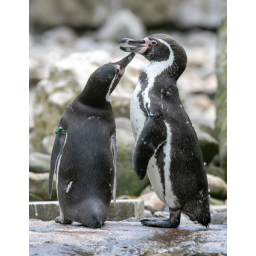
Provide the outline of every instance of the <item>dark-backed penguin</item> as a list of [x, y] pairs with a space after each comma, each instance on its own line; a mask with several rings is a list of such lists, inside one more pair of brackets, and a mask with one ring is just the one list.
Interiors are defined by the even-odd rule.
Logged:
[[125, 68], [133, 58], [135, 54], [131, 53], [120, 61], [103, 65], [93, 72], [89, 78], [85, 87], [78, 97], [67, 107], [60, 121], [58, 129], [55, 131], [56, 135], [51, 157], [51, 161], [49, 177], [49, 198], [51, 198], [53, 177], [56, 172], [56, 180], [57, 194], [60, 207], [60, 216], [54, 220], [58, 223], [68, 224], [73, 221], [81, 223], [86, 226], [96, 228], [100, 228], [106, 220], [112, 193], [115, 202], [116, 180], [116, 138], [115, 123], [111, 105], [111, 94], [116, 87], [125, 71]]
[[142, 54], [151, 63], [141, 72], [131, 101], [130, 114], [133, 132], [136, 142], [133, 157], [133, 167], [137, 176], [141, 181], [148, 174], [151, 183], [158, 197], [169, 206], [170, 212], [170, 218], [141, 219], [142, 224], [148, 226], [176, 228], [180, 223], [180, 215], [182, 211], [192, 219], [207, 227], [210, 222], [209, 200], [208, 191], [208, 185], [202, 153], [200, 149], [196, 132], [180, 100], [177, 85], [177, 81], [185, 69], [187, 61], [186, 53], [182, 46], [171, 37], [164, 34], [154, 34], [141, 40], [136, 40], [125, 38], [121, 39], [120, 43], [128, 45], [119, 47], [124, 51]]

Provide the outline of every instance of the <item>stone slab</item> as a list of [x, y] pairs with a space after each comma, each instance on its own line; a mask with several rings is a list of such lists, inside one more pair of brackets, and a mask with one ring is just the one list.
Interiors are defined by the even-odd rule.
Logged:
[[[109, 209], [108, 218], [107, 220], [112, 221], [110, 220], [118, 221], [126, 219], [133, 217], [134, 218], [139, 219], [144, 217], [144, 201], [139, 199], [130, 199], [128, 200], [116, 200], [116, 205], [114, 206], [113, 200], [111, 201]], [[54, 220], [58, 215], [59, 217], [59, 205], [58, 201], [45, 201], [41, 202], [30, 202], [29, 205], [29, 218], [32, 219], [39, 219], [45, 221]]]
[[104, 225], [101, 229], [94, 229], [75, 224], [69, 225], [58, 224], [52, 221], [29, 220], [30, 228], [29, 234], [30, 238], [30, 255], [52, 255], [56, 256], [75, 255], [102, 255], [106, 256], [111, 255], [180, 255], [213, 255], [227, 255], [227, 225], [212, 225], [207, 229], [197, 224], [185, 225], [175, 229], [155, 228], [142, 226], [140, 222], [128, 222], [122, 221], [118, 222], [112, 221], [106, 221]]

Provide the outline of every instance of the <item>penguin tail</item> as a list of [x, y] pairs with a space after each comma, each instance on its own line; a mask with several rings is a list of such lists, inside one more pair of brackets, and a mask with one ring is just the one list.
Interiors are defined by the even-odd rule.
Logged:
[[197, 197], [197, 196], [191, 201], [187, 203], [183, 209], [183, 211], [186, 215], [190, 216], [189, 217], [192, 221], [196, 221], [207, 228], [211, 222], [210, 207], [209, 199], [207, 194], [203, 196], [203, 195], [202, 191], [201, 194], [199, 191], [200, 198]]

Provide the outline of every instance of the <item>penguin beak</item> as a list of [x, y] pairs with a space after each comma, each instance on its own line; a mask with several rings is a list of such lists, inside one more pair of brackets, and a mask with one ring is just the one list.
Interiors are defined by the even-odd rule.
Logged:
[[116, 63], [116, 64], [120, 66], [120, 70], [124, 70], [129, 63], [131, 62], [135, 55], [136, 54], [132, 53], [128, 55]]
[[136, 40], [128, 38], [122, 38], [119, 43], [120, 44], [127, 45], [124, 47], [125, 46], [120, 46], [120, 48], [122, 51], [136, 53], [141, 53], [145, 52], [148, 47], [148, 45], [145, 41], [144, 39], [138, 40]]

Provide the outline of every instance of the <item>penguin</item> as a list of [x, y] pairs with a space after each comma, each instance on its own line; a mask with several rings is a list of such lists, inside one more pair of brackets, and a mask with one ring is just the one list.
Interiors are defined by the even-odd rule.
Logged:
[[138, 179], [142, 180], [147, 174], [155, 192], [159, 198], [161, 200], [168, 205], [170, 213], [169, 218], [163, 218], [141, 219], [142, 225], [147, 226], [169, 228], [177, 228], [180, 224], [180, 220], [181, 212], [185, 213], [193, 221], [197, 221], [204, 226], [208, 227], [210, 220], [208, 185], [203, 158], [196, 132], [180, 100], [179, 93], [177, 86], [177, 81], [185, 69], [187, 61], [186, 53], [183, 47], [169, 35], [161, 34], [153, 34], [141, 40], [137, 40], [126, 38], [121, 39], [120, 44], [124, 44], [119, 48], [126, 52], [130, 52], [143, 55], [150, 63], [140, 74], [138, 81], [131, 100], [130, 111], [130, 116], [133, 132], [136, 142], [133, 155], [133, 167]]
[[85, 226], [95, 228], [101, 228], [107, 218], [108, 210], [112, 194], [115, 202], [116, 196], [116, 159], [117, 155], [115, 122], [111, 105], [111, 94], [116, 87], [125, 71], [126, 66], [130, 63], [135, 54], [132, 53], [117, 62], [110, 62], [100, 67], [91, 74], [83, 90], [77, 97], [66, 109], [59, 122], [59, 126], [55, 132], [56, 136], [52, 152], [51, 159], [49, 177], [49, 198], [51, 198], [53, 179], [54, 173], [56, 173], [56, 185], [57, 193], [60, 209], [60, 216], [55, 219], [55, 223], [69, 224], [74, 221], [81, 223]]

